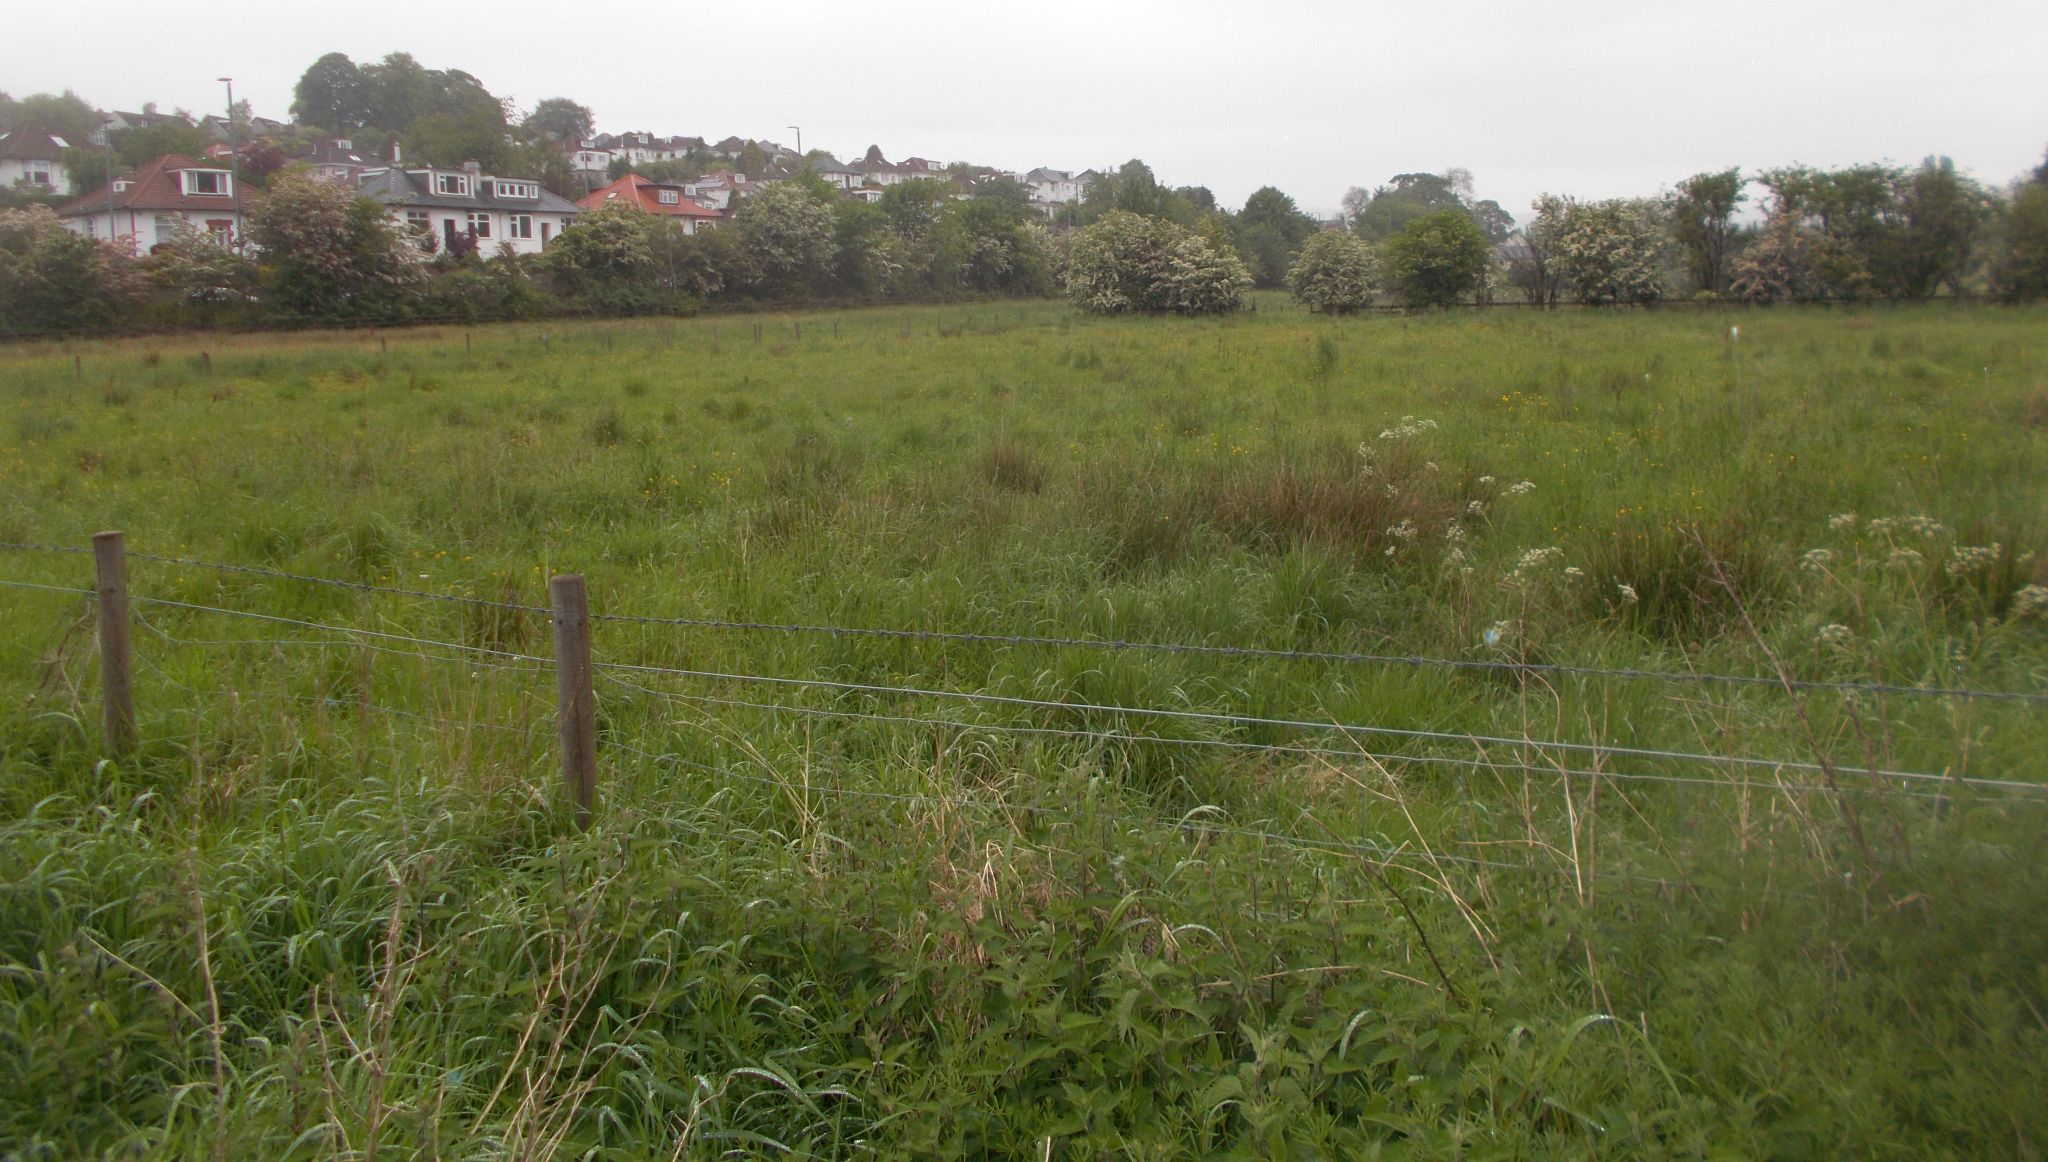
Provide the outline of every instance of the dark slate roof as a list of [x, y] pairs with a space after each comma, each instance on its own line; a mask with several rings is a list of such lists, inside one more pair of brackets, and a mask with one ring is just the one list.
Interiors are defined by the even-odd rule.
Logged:
[[[387, 168], [366, 173], [361, 178], [359, 188], [363, 194], [387, 205], [469, 210], [534, 211], [573, 214], [580, 212], [576, 205], [544, 189], [533, 199], [498, 196], [495, 191], [496, 176], [470, 174], [479, 190], [483, 181], [493, 182], [490, 192], [468, 197], [441, 195], [432, 192], [426, 175], [435, 171]], [[530, 179], [506, 177], [504, 181], [534, 181]]]

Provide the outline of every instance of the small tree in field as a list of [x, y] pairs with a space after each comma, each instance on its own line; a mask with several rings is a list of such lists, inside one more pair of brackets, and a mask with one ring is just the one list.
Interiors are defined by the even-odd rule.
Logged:
[[1633, 199], [1614, 199], [1590, 203], [1567, 202], [1556, 241], [1557, 262], [1566, 281], [1575, 289], [1581, 301], [1591, 305], [1654, 302], [1663, 296], [1660, 259], [1661, 236], [1655, 204]]
[[1400, 291], [1404, 302], [1411, 306], [1450, 306], [1477, 290], [1491, 263], [1491, 248], [1484, 233], [1463, 210], [1444, 209], [1416, 218], [1387, 241], [1384, 251], [1388, 276]]
[[2009, 301], [2048, 298], [2048, 161], [2044, 161], [2028, 181], [2016, 190], [2004, 217], [2004, 248], [1993, 269], [1992, 284], [1996, 294]]
[[1370, 307], [1379, 288], [1380, 276], [1379, 263], [1367, 244], [1348, 231], [1320, 231], [1307, 240], [1288, 275], [1288, 283], [1296, 299], [1317, 311], [1333, 314], [1349, 313]]
[[87, 331], [115, 326], [135, 302], [134, 262], [127, 254], [107, 244], [70, 232], [48, 207], [36, 206], [23, 209], [0, 211], [0, 332]]
[[1165, 220], [1114, 209], [1080, 233], [1070, 252], [1067, 267], [1068, 296], [1085, 309], [1102, 314], [1137, 313], [1215, 314], [1238, 310], [1252, 278], [1234, 252], [1222, 251], [1195, 233]]
[[397, 231], [379, 203], [307, 174], [285, 174], [272, 182], [250, 214], [249, 237], [259, 248], [267, 269], [266, 286], [273, 304], [301, 315], [383, 316], [400, 309], [407, 291], [424, 279], [417, 249]]

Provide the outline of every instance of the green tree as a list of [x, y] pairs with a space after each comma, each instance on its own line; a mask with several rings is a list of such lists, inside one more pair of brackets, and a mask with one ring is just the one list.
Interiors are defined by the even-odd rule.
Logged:
[[1564, 280], [1572, 287], [1582, 303], [1597, 306], [1625, 303], [1644, 304], [1662, 298], [1660, 255], [1661, 233], [1656, 204], [1642, 199], [1613, 199], [1581, 204], [1567, 199], [1555, 239], [1555, 261]]
[[1250, 285], [1250, 276], [1234, 254], [1219, 252], [1195, 232], [1163, 219], [1116, 209], [1079, 233], [1067, 262], [1068, 296], [1083, 308], [1099, 314], [1142, 313], [1214, 314], [1232, 312], [1241, 306], [1243, 293]]
[[589, 298], [609, 288], [633, 288], [652, 282], [657, 269], [654, 234], [658, 218], [630, 205], [612, 204], [579, 216], [573, 229], [565, 231], [543, 252], [543, 263], [547, 274], [561, 292], [572, 297]]
[[1379, 288], [1381, 269], [1369, 245], [1350, 231], [1319, 231], [1304, 243], [1288, 274], [1288, 284], [1295, 298], [1313, 310], [1330, 314], [1346, 314], [1371, 307]]
[[502, 118], [490, 111], [475, 108], [466, 111], [427, 114], [415, 122], [404, 138], [406, 155], [412, 160], [445, 167], [457, 166], [468, 161], [477, 161], [487, 173], [511, 173], [512, 144], [508, 141]]
[[257, 200], [250, 214], [249, 237], [260, 250], [266, 269], [265, 285], [270, 303], [284, 311], [302, 316], [390, 318], [404, 314], [409, 293], [423, 278], [418, 249], [400, 236], [380, 204], [306, 173], [286, 173], [275, 179]]
[[2003, 249], [1992, 270], [1992, 290], [2006, 301], [2048, 298], [2048, 158], [2014, 193], [2003, 220]]
[[1451, 180], [1444, 175], [1425, 173], [1406, 173], [1396, 175], [1386, 184], [1376, 189], [1357, 210], [1351, 224], [1354, 230], [1369, 240], [1377, 241], [1391, 237], [1425, 216], [1447, 208], [1467, 212], [1469, 208]]
[[836, 249], [832, 191], [822, 180], [808, 173], [769, 186], [743, 200], [734, 216], [734, 224], [753, 255], [757, 271], [757, 289], [769, 297], [794, 298], [829, 289]]
[[1304, 242], [1319, 232], [1319, 225], [1313, 218], [1299, 211], [1292, 198], [1276, 188], [1268, 186], [1254, 192], [1230, 222], [1234, 243], [1258, 285], [1283, 286], [1295, 255]]
[[48, 331], [91, 331], [112, 328], [128, 317], [138, 302], [133, 260], [110, 245], [70, 232], [47, 206], [0, 210], [0, 332], [21, 334]]
[[1462, 209], [1444, 208], [1417, 218], [1388, 240], [1382, 251], [1387, 275], [1408, 305], [1447, 307], [1476, 292], [1491, 263], [1491, 249], [1483, 232]]
[[590, 108], [562, 96], [542, 99], [523, 118], [521, 125], [530, 134], [545, 137], [564, 144], [578, 143], [591, 136], [594, 130], [593, 114]]
[[162, 156], [174, 154], [196, 159], [213, 144], [212, 139], [186, 116], [181, 114], [120, 133], [115, 136], [114, 150], [123, 168], [134, 168]]
[[366, 102], [365, 80], [361, 71], [346, 54], [331, 52], [321, 56], [304, 72], [295, 86], [290, 112], [299, 123], [345, 134], [366, 123], [369, 112]]
[[0, 100], [0, 129], [10, 129], [16, 126], [35, 126], [64, 139], [72, 146], [84, 147], [100, 129], [102, 122], [100, 113], [75, 92], [67, 89], [61, 94], [37, 93], [18, 99]]
[[178, 218], [171, 239], [159, 243], [141, 263], [150, 280], [192, 311], [201, 325], [210, 324], [222, 306], [243, 301], [256, 286], [257, 267], [246, 256], [216, 241], [210, 234]]
[[1960, 294], [1973, 267], [1974, 253], [1994, 213], [1994, 200], [1976, 181], [1958, 173], [1949, 157], [1929, 157], [1900, 183], [1897, 195], [1900, 224], [1894, 244], [1888, 248], [1889, 289], [1902, 297], [1925, 300], [1944, 284], [1952, 294]]
[[1507, 258], [1507, 280], [1530, 304], [1554, 307], [1561, 297], [1564, 279], [1556, 253], [1569, 203], [1565, 198], [1545, 192], [1530, 203], [1534, 214], [1527, 227], [1517, 232], [1503, 248]]
[[1699, 173], [1682, 181], [1664, 200], [1673, 239], [1683, 251], [1686, 269], [1696, 289], [1718, 295], [1726, 291], [1732, 274], [1732, 256], [1739, 233], [1733, 217], [1747, 197], [1743, 191], [1746, 182], [1738, 167], [1725, 170]]

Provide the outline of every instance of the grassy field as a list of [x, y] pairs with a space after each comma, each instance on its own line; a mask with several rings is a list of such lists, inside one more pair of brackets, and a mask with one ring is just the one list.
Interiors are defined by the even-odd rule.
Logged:
[[[2048, 1086], [2048, 800], [2004, 782], [2041, 785], [2048, 704], [1948, 692], [2048, 693], [2048, 310], [1975, 309], [1308, 317], [1275, 298], [1235, 320], [1091, 320], [1053, 303], [687, 321], [36, 345], [0, 349], [0, 543], [81, 549], [96, 529], [124, 528], [131, 551], [506, 603], [464, 604], [144, 558], [133, 561], [141, 748], [102, 763], [89, 600], [0, 585], [0, 1157], [1780, 1157], [2041, 1157]], [[551, 673], [546, 578], [586, 573], [593, 612], [685, 622], [599, 622], [599, 673], [601, 802], [588, 833], [567, 824], [553, 752]], [[89, 588], [88, 555], [7, 547], [0, 581]], [[1125, 649], [946, 634], [1256, 648], [1271, 654]], [[787, 631], [787, 625], [926, 631], [926, 637]]]

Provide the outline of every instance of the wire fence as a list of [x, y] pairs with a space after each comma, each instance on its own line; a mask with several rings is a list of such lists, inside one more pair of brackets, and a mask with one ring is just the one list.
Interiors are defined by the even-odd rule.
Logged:
[[[805, 779], [800, 787], [765, 764], [735, 723], [754, 714], [779, 723], [832, 723], [894, 732], [992, 738], [1105, 751], [1202, 751], [1387, 778], [1424, 770], [1505, 780], [1552, 779], [1581, 786], [1723, 793], [1764, 791], [1804, 797], [1945, 803], [1963, 794], [2001, 803], [2048, 805], [2048, 781], [2035, 772], [1970, 773], [1960, 761], [1935, 770], [1836, 760], [1820, 747], [1806, 755], [1766, 755], [1610, 739], [1505, 734], [1197, 705], [1165, 706], [960, 688], [877, 675], [873, 680], [666, 665], [600, 652], [584, 670], [582, 696], [594, 707], [599, 682], [613, 711], [637, 706], [638, 716], [609, 713], [595, 748], [607, 761], [691, 772], [721, 785], [751, 784], [835, 799], [997, 811], [1018, 817], [1073, 816], [1075, 805], [933, 788], [910, 790]], [[1792, 700], [1817, 691], [2038, 706], [2048, 693], [1863, 682], [1803, 682], [1793, 678], [1355, 653], [997, 633], [958, 633], [597, 612], [532, 605], [165, 555], [127, 552], [113, 571], [101, 556], [94, 587], [0, 577], [0, 588], [83, 599], [81, 605], [122, 610], [145, 634], [144, 665], [201, 700], [208, 692], [167, 672], [151, 658], [158, 650], [359, 650], [509, 676], [530, 701], [528, 723], [497, 721], [473, 705], [460, 712], [380, 703], [365, 686], [352, 697], [278, 690], [251, 694], [324, 710], [370, 712], [439, 732], [480, 731], [533, 744], [564, 733], [571, 714], [563, 635], [589, 623], [725, 633], [848, 636], [957, 645], [1144, 652], [1255, 663], [1304, 662], [1345, 667], [1402, 666], [1568, 675], [1588, 679], [1769, 688]], [[555, 655], [126, 590], [127, 559], [392, 598], [419, 599], [533, 616], [554, 623]], [[1138, 815], [1126, 822], [1182, 835], [1252, 840], [1394, 864], [1553, 872], [1560, 868], [1344, 835], [1314, 835], [1278, 824], [1240, 825], [1207, 806], [1179, 816]], [[157, 612], [270, 626], [277, 636], [206, 637], [160, 622]], [[537, 725], [549, 708], [531, 681], [540, 670], [557, 676], [556, 726]], [[91, 551], [62, 545], [4, 543], [0, 552], [74, 554]], [[1669, 887], [1681, 881], [1633, 871], [1603, 874]], [[709, 761], [702, 755], [731, 750], [736, 737], [743, 755]], [[781, 691], [781, 698], [741, 696], [749, 690]], [[934, 713], [944, 704], [970, 708], [972, 713]], [[620, 728], [621, 720], [643, 723], [638, 734]]]

